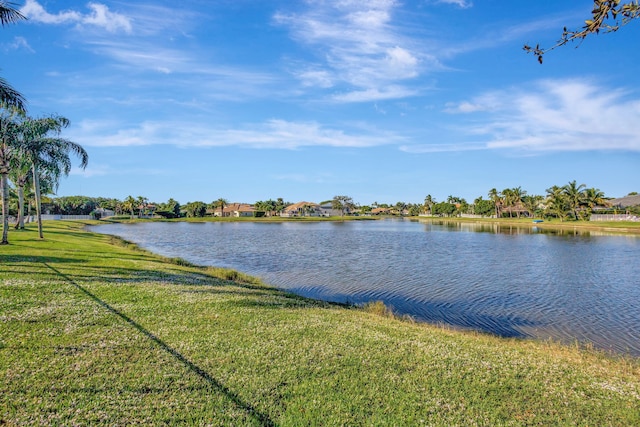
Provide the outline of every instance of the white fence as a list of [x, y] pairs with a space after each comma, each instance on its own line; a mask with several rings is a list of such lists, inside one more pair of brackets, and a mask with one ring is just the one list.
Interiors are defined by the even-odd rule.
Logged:
[[[57, 214], [51, 215], [43, 214], [42, 216], [42, 220], [88, 220], [93, 218], [89, 215], [63, 215]], [[31, 219], [32, 222], [36, 220], [35, 216], [32, 216]]]
[[624, 221], [639, 222], [640, 218], [636, 215], [620, 214], [592, 214], [589, 221]]

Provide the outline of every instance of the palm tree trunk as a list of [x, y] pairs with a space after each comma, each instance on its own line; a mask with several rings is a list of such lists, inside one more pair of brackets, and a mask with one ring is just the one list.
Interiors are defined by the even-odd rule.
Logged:
[[36, 213], [38, 225], [39, 238], [43, 239], [42, 221], [41, 214], [41, 199], [39, 179], [36, 162], [34, 161], [32, 171], [33, 169], [33, 176], [35, 193], [36, 209]]
[[18, 211], [16, 223], [15, 229], [24, 229], [24, 187], [22, 186], [18, 186]]
[[2, 172], [2, 176], [0, 182], [0, 187], [2, 195], [2, 212], [3, 226], [2, 239], [0, 242], [1, 245], [8, 244], [8, 231], [9, 227], [8, 214], [8, 204], [9, 200], [8, 187], [8, 174]]

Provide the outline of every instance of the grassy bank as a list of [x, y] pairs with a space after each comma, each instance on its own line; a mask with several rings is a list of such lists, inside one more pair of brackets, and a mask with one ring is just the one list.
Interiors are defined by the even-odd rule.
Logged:
[[498, 338], [486, 335], [460, 332], [393, 319], [381, 309], [357, 310], [300, 298], [264, 286], [252, 279], [228, 270], [200, 268], [146, 253], [109, 236], [83, 232], [81, 222], [45, 222], [45, 240], [38, 240], [36, 230], [10, 231], [10, 246], [0, 246], [0, 425], [153, 424], [240, 425], [640, 425], [640, 365], [637, 360], [613, 358], [598, 353], [547, 343]]
[[622, 234], [640, 234], [640, 222], [618, 221], [605, 222], [595, 221], [561, 221], [557, 219], [547, 219], [540, 223], [533, 223], [532, 218], [463, 218], [453, 217], [449, 218], [445, 217], [419, 217], [414, 219], [425, 221], [435, 221], [453, 223], [470, 223], [496, 225], [503, 227], [535, 227], [539, 229], [572, 231], [581, 232], [596, 232]]
[[302, 222], [363, 221], [389, 219], [400, 219], [420, 221], [432, 221], [450, 223], [468, 223], [485, 224], [504, 227], [535, 227], [539, 229], [572, 231], [597, 232], [623, 234], [640, 234], [640, 222], [626, 222], [622, 221], [610, 222], [570, 221], [561, 221], [557, 219], [547, 219], [540, 223], [533, 223], [532, 218], [472, 218], [450, 217], [409, 217], [387, 216], [355, 216], [333, 217], [300, 217], [284, 218], [276, 216], [255, 218], [251, 217], [226, 217], [222, 218], [218, 217], [179, 218], [173, 219], [146, 219], [128, 218], [120, 216], [115, 218], [105, 218], [100, 223], [118, 222], [143, 222], [150, 221], [173, 222]]

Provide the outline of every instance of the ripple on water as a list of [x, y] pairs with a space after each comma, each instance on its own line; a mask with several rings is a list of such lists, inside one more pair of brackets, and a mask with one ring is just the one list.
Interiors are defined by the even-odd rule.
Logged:
[[640, 248], [640, 239], [626, 236], [596, 236], [573, 234], [532, 232], [530, 228], [508, 228], [399, 221], [368, 221], [336, 223], [155, 223], [101, 226], [93, 230], [120, 236], [164, 255], [184, 258], [194, 263], [232, 268], [261, 277], [269, 284], [307, 296], [340, 302], [359, 303], [381, 299], [400, 314], [408, 314], [420, 320], [479, 330], [506, 336], [550, 338], [567, 342], [592, 342], [596, 347], [640, 355]]

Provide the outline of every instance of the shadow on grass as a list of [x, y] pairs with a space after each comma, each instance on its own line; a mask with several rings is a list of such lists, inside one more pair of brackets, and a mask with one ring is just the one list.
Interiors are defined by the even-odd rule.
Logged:
[[0, 264], [9, 263], [48, 263], [72, 263], [87, 262], [76, 259], [60, 257], [43, 256], [35, 255], [0, 255]]
[[99, 305], [122, 319], [180, 362], [190, 370], [204, 380], [217, 391], [222, 393], [226, 396], [239, 408], [254, 418], [263, 426], [275, 426], [275, 424], [267, 415], [260, 412], [250, 404], [244, 401], [235, 393], [225, 386], [204, 370], [173, 348], [125, 314], [110, 305], [63, 273], [56, 269], [52, 266], [47, 264], [47, 267], [94, 301]]

